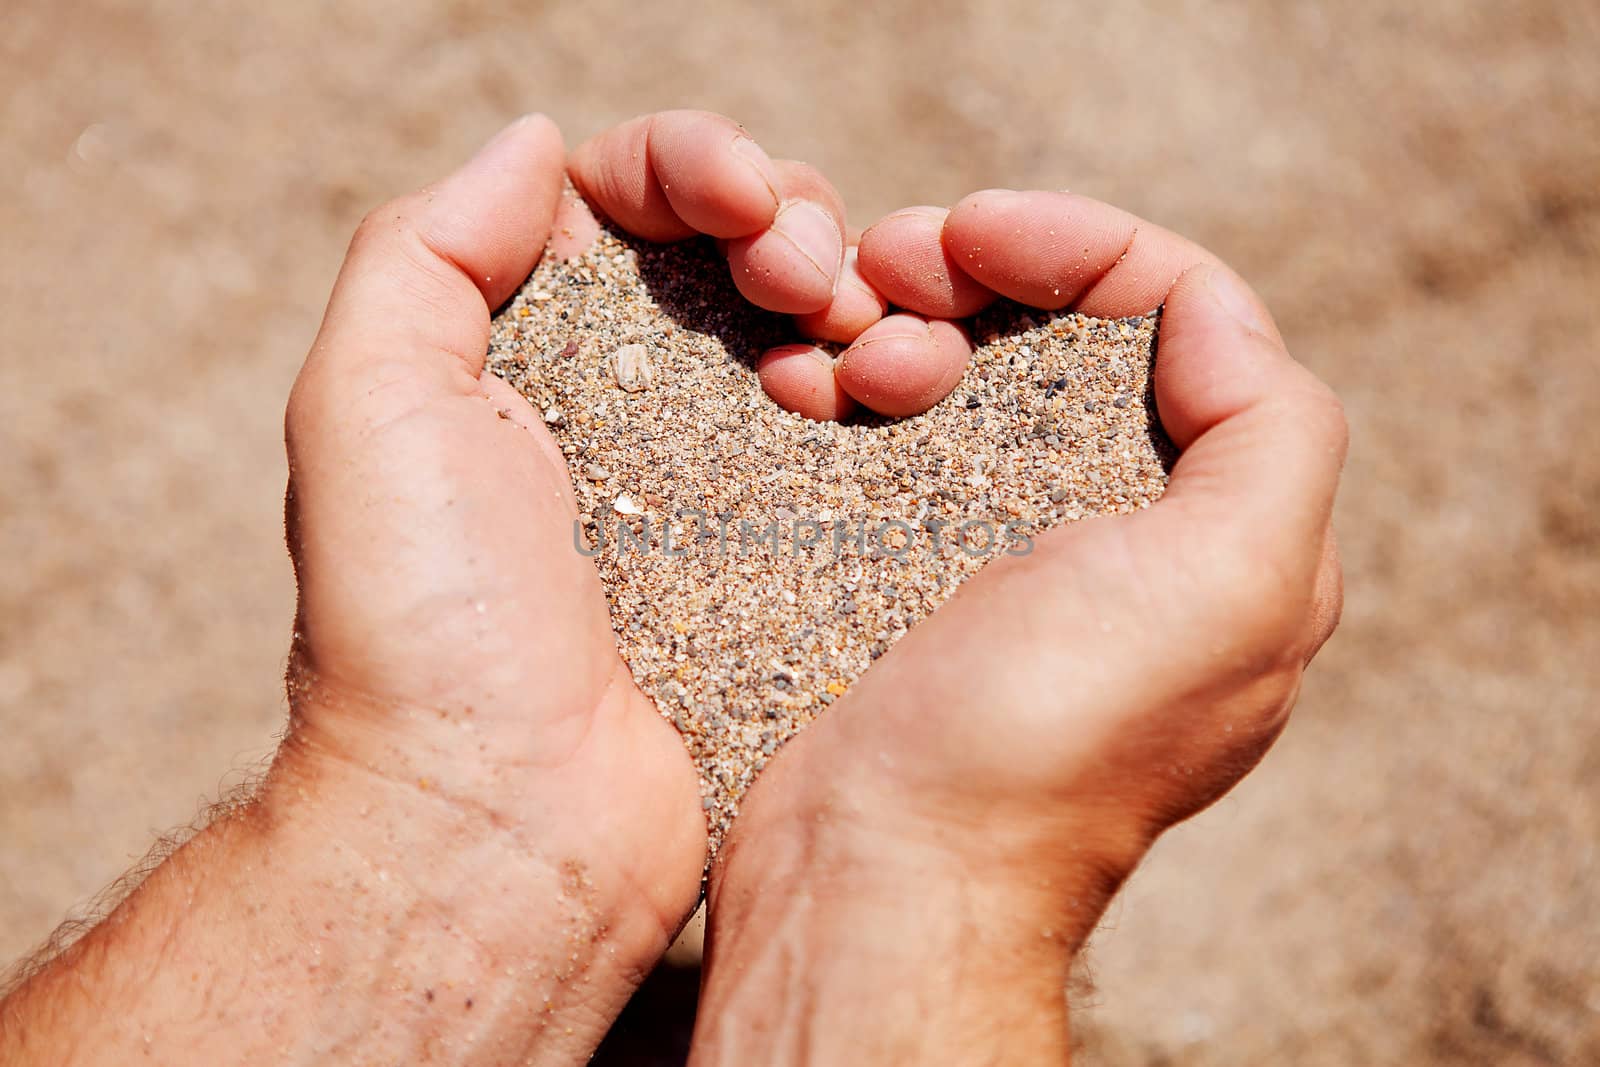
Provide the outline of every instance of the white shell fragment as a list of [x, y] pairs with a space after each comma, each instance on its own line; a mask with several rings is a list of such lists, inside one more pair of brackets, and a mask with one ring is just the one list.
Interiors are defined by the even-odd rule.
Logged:
[[612, 367], [618, 384], [625, 392], [634, 393], [650, 388], [654, 380], [653, 371], [646, 346], [638, 343], [623, 345], [615, 351], [612, 360]]
[[624, 515], [639, 515], [644, 513], [644, 509], [630, 497], [626, 494], [619, 494], [612, 505], [617, 513]]

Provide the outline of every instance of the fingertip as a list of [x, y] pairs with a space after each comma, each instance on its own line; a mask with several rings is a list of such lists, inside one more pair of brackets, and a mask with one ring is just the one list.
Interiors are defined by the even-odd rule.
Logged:
[[[351, 426], [372, 426], [405, 414], [435, 397], [461, 395], [464, 365], [475, 380], [485, 358], [491, 313], [527, 278], [546, 246], [562, 189], [562, 143], [559, 130], [545, 117], [533, 114], [508, 125], [460, 168], [436, 184], [380, 206], [363, 219], [340, 271], [317, 341], [296, 385], [290, 416], [301, 425], [326, 424], [332, 410]], [[403, 379], [407, 388], [379, 388], [373, 383]]]
[[832, 300], [823, 310], [795, 317], [797, 327], [805, 337], [844, 344], [850, 343], [887, 313], [888, 303], [864, 278], [859, 272], [857, 248], [846, 248], [843, 264]]
[[763, 354], [757, 363], [757, 374], [764, 390], [780, 407], [815, 421], [838, 421], [848, 416], [855, 408], [855, 401], [839, 384], [835, 375], [835, 362], [832, 356], [813, 345], [791, 344], [773, 348]]
[[523, 282], [544, 250], [559, 200], [565, 147], [560, 131], [548, 117], [537, 113], [523, 116], [502, 129], [459, 168], [424, 197], [414, 220], [418, 235], [431, 250], [466, 273], [481, 292], [488, 307], [498, 306]]
[[[947, 252], [972, 276], [1005, 297], [1039, 308], [1058, 309], [1074, 302], [1100, 282], [1129, 250], [1140, 223], [1133, 215], [1088, 198], [1064, 192], [988, 189], [967, 196], [952, 209], [942, 235]], [[1159, 297], [1135, 311], [1117, 311], [1126, 315], [1148, 310], [1159, 302]]]
[[941, 237], [947, 213], [943, 208], [920, 206], [897, 211], [869, 227], [860, 237], [860, 272], [891, 304], [937, 318], [964, 318], [977, 313], [996, 299], [996, 294], [967, 274], [946, 250]]
[[491, 158], [507, 146], [521, 144], [525, 148], [529, 145], [546, 152], [553, 146], [565, 152], [564, 139], [558, 126], [549, 116], [539, 112], [530, 112], [519, 117], [506, 125], [479, 149], [462, 169], [468, 170]]
[[664, 194], [680, 220], [697, 231], [716, 237], [731, 238], [752, 234], [770, 225], [781, 204], [778, 172], [769, 155], [732, 120], [707, 111], [679, 110], [659, 113], [652, 117], [648, 139], [650, 162]]
[[630, 234], [655, 242], [669, 242], [683, 239], [697, 232], [681, 220], [662, 188], [650, 156], [649, 141], [654, 116], [645, 115], [621, 124], [589, 139], [574, 149], [568, 158], [568, 173], [580, 193], [593, 207]]
[[514, 125], [520, 126], [528, 130], [532, 136], [548, 139], [552, 139], [557, 144], [564, 148], [564, 137], [561, 132], [559, 126], [552, 117], [542, 112], [530, 112], [523, 115]]
[[1282, 381], [1283, 371], [1297, 368], [1281, 343], [1260, 300], [1242, 279], [1224, 266], [1204, 263], [1191, 267], [1172, 285], [1164, 303], [1160, 328], [1162, 357], [1155, 364], [1154, 385], [1157, 407], [1166, 433], [1181, 450], [1210, 428], [1252, 404]]
[[1208, 537], [1248, 573], [1271, 576], [1271, 586], [1241, 587], [1241, 613], [1283, 603], [1284, 581], [1305, 578], [1305, 593], [1310, 597], [1348, 441], [1348, 430], [1338, 398], [1262, 328], [1253, 292], [1225, 266], [1205, 262], [1190, 267], [1170, 289], [1160, 322], [1160, 355], [1154, 367], [1154, 393], [1162, 425], [1180, 453], [1161, 503], [1151, 509], [1149, 523], [1177, 525], [1187, 537]]
[[843, 233], [830, 214], [820, 205], [804, 199], [787, 202], [779, 211], [770, 228], [752, 236], [730, 241], [727, 252], [730, 269], [737, 288], [751, 302], [770, 311], [798, 315], [823, 311], [833, 298], [844, 251]]
[[805, 200], [816, 204], [832, 218], [836, 228], [845, 235], [845, 245], [856, 243], [850, 240], [845, 215], [845, 205], [839, 193], [818, 168], [799, 160], [781, 159], [774, 162], [779, 182], [778, 188], [782, 202]]
[[561, 260], [577, 259], [592, 247], [602, 231], [600, 225], [586, 201], [569, 187], [563, 189], [553, 223], [549, 248], [550, 254]]
[[887, 416], [902, 417], [922, 413], [944, 399], [961, 379], [972, 353], [970, 337], [958, 324], [940, 319], [925, 319], [914, 314], [902, 313], [889, 316], [866, 331], [839, 359], [834, 371], [840, 385], [861, 404]]
[[508, 184], [525, 186], [534, 183], [543, 188], [559, 181], [560, 163], [565, 157], [565, 144], [559, 128], [544, 114], [532, 113], [521, 117], [502, 128], [438, 186], [438, 192], [445, 197], [463, 197], [491, 195], [506, 189]]
[[1261, 335], [1280, 348], [1284, 347], [1283, 339], [1266, 304], [1250, 285], [1234, 271], [1220, 263], [1203, 263], [1185, 273], [1194, 275], [1205, 287], [1217, 304], [1245, 329]]

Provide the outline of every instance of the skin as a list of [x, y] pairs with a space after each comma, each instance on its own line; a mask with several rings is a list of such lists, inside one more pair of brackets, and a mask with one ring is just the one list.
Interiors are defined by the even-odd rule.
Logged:
[[[300, 591], [289, 682], [291, 728], [256, 800], [216, 820], [170, 858], [101, 925], [12, 994], [0, 1009], [0, 1062], [125, 1063], [133, 1049], [162, 1062], [583, 1062], [696, 903], [707, 841], [695, 775], [680, 740], [633, 684], [616, 651], [597, 575], [569, 546], [574, 507], [566, 464], [535, 412], [501, 380], [482, 374], [491, 312], [527, 277], [556, 221], [582, 223], [561, 200], [564, 144], [547, 118], [517, 122], [450, 178], [372, 211], [355, 236], [315, 344], [293, 389], [285, 422], [290, 472], [286, 523]], [[573, 153], [572, 175], [604, 212], [660, 237], [706, 230], [767, 249], [764, 298], [776, 305], [818, 288], [812, 262], [784, 263], [789, 238], [774, 235], [783, 204], [761, 176], [763, 153], [738, 141], [731, 121], [702, 113], [667, 113], [601, 136]], [[674, 197], [651, 185], [659, 171], [676, 177]], [[633, 151], [641, 126], [649, 129], [649, 156]]]
[[[1075, 306], [1101, 316], [1132, 315], [1164, 303], [1154, 389], [1161, 419], [1181, 454], [1164, 498], [1138, 514], [1080, 522], [1039, 536], [1033, 554], [996, 561], [887, 654], [823, 717], [788, 745], [751, 790], [712, 876], [708, 954], [692, 1064], [944, 1064], [1066, 1062], [1070, 1040], [1064, 991], [1069, 964], [1112, 896], [1161, 832], [1219, 798], [1260, 759], [1284, 725], [1306, 665], [1336, 626], [1343, 594], [1329, 515], [1347, 441], [1337, 398], [1287, 354], [1266, 309], [1244, 283], [1200, 248], [1107, 206], [1066, 194], [989, 191], [962, 200], [937, 231], [896, 232], [908, 242], [939, 242], [946, 257], [996, 293], [1047, 307]], [[948, 307], [949, 285], [933, 278], [924, 296], [907, 290], [898, 298], [929, 314]], [[931, 367], [965, 358], [910, 334]], [[860, 256], [870, 278], [869, 257], [907, 251], [863, 239]]]
[[[0, 1002], [0, 1062], [191, 1062], [583, 1063], [696, 901], [706, 836], [693, 770], [678, 739], [632, 682], [615, 650], [596, 573], [568, 544], [574, 507], [564, 458], [528, 404], [482, 368], [490, 319], [552, 240], [555, 255], [582, 251], [595, 229], [581, 202], [562, 197], [563, 144], [549, 120], [533, 116], [508, 128], [451, 178], [375, 210], [358, 231], [288, 408], [288, 535], [300, 588], [289, 679], [291, 726], [262, 789], [181, 847], [102, 923]], [[567, 172], [599, 212], [657, 240], [706, 233], [722, 240], [739, 288], [762, 306], [799, 315], [796, 332], [856, 341], [838, 361], [797, 353], [762, 363], [768, 388], [819, 397], [816, 417], [837, 417], [867, 392], [878, 406], [936, 402], [967, 360], [966, 334], [943, 318], [949, 283], [897, 293], [910, 311], [891, 316], [870, 279], [893, 257], [957, 264], [970, 282], [1003, 295], [1076, 277], [1079, 241], [1113, 265], [1072, 292], [1088, 308], [1166, 301], [1156, 399], [1183, 454], [1166, 499], [1137, 517], [1080, 524], [1040, 539], [1034, 555], [991, 568], [900, 645], [767, 771], [713, 874], [711, 940], [696, 1063], [1034, 1062], [1065, 1057], [1064, 967], [1111, 892], [1161, 830], [1221, 794], [1281, 729], [1301, 668], [1337, 618], [1338, 572], [1327, 521], [1344, 435], [1336, 403], [1286, 355], [1260, 304], [1226, 270], [1143, 227], [1113, 256], [1123, 215], [1071, 202], [1088, 220], [1061, 246], [1040, 239], [1064, 225], [1059, 203], [978, 194], [933, 226], [896, 224], [848, 255], [838, 195], [809, 167], [770, 159], [729, 120], [696, 111], [638, 118], [575, 149]]]

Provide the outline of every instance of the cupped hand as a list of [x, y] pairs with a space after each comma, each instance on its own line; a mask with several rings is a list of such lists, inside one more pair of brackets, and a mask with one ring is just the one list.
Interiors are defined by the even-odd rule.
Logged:
[[[806, 965], [801, 943], [856, 953], [858, 977], [836, 975], [814, 992], [815, 1041], [862, 1012], [873, 983], [887, 983], [907, 997], [949, 971], [932, 928], [953, 929], [947, 951], [971, 942], [977, 963], [918, 1009], [1000, 1033], [1023, 1004], [1054, 1020], [1070, 956], [1092, 929], [1109, 897], [1163, 830], [1213, 802], [1254, 765], [1284, 726], [1305, 666], [1337, 624], [1342, 582], [1329, 518], [1347, 440], [1340, 406], [1329, 390], [1290, 357], [1262, 303], [1233, 272], [1197, 246], [1101, 203], [1064, 193], [989, 191], [968, 197], [948, 212], [913, 208], [869, 229], [860, 243], [860, 271], [907, 312], [866, 331], [894, 335], [902, 375], [938, 384], [965, 364], [965, 348], [940, 335], [946, 316], [968, 315], [997, 297], [1106, 317], [1162, 312], [1153, 389], [1162, 424], [1181, 452], [1162, 500], [1135, 515], [1085, 520], [1038, 535], [1032, 555], [997, 559], [874, 665], [847, 695], [782, 751], [749, 793], [713, 874], [709, 968], [701, 1020], [701, 1062], [736, 1062], [765, 975], [794, 984]], [[936, 1046], [940, 1027], [929, 1023], [883, 1058], [862, 1054], [863, 1062], [971, 1062]], [[836, 371], [858, 397], [882, 369], [859, 340]], [[973, 1020], [983, 970], [1009, 991], [1005, 1017]], [[1037, 1058], [1065, 1045], [1064, 1014], [1049, 1040], [1018, 1046]]]
[[[921, 209], [892, 216], [863, 235], [862, 265], [898, 305], [929, 317], [972, 314], [1000, 295], [1034, 307], [1115, 318], [1163, 308], [1153, 381], [1159, 420], [1180, 452], [1165, 496], [1146, 512], [1067, 525], [1038, 538], [1037, 552], [993, 565], [877, 666], [832, 718], [850, 748], [877, 745], [908, 795], [928, 798], [954, 788], [962, 812], [978, 797], [1017, 799], [1017, 816], [1060, 799], [1093, 798], [1122, 813], [1132, 848], [1216, 798], [1255, 762], [1283, 725], [1303, 669], [1337, 623], [1342, 581], [1329, 518], [1347, 441], [1341, 407], [1329, 389], [1291, 358], [1262, 302], [1233, 272], [1202, 248], [1116, 209], [1069, 193], [996, 191], [973, 194], [947, 213]], [[926, 339], [906, 357], [943, 374], [964, 358]], [[866, 333], [895, 328], [893, 315]], [[1097, 817], [1108, 843], [1118, 835]], [[939, 271], [904, 267], [938, 261]]]
[[[575, 507], [566, 461], [524, 398], [484, 370], [491, 314], [529, 276], [555, 226], [558, 254], [584, 248], [584, 214], [563, 198], [564, 144], [551, 121], [533, 116], [509, 127], [450, 178], [372, 211], [355, 235], [315, 344], [294, 387], [286, 419], [290, 474], [286, 522], [300, 593], [290, 677], [292, 724], [266, 795], [316, 793], [332, 825], [381, 871], [404, 877], [477, 943], [510, 954], [520, 938], [551, 938], [549, 929], [522, 929], [552, 891], [565, 902], [574, 969], [603, 951], [607, 966], [636, 982], [674, 934], [697, 897], [707, 837], [694, 773], [681, 741], [634, 684], [617, 652], [596, 570], [570, 543]], [[633, 121], [582, 146], [571, 159], [572, 178], [621, 227], [657, 241], [704, 233], [723, 239], [744, 293], [770, 309], [827, 314], [843, 264], [843, 218], [833, 191], [809, 168], [773, 162], [729, 120], [701, 112], [669, 112]], [[593, 1041], [628, 989], [565, 986], [586, 1008]]]

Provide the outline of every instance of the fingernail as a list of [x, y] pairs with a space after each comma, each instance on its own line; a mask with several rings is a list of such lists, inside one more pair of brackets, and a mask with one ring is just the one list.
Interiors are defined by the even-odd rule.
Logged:
[[834, 369], [836, 361], [835, 357], [814, 345], [806, 347], [805, 354], [821, 367], [831, 373]]
[[1205, 284], [1220, 307], [1248, 330], [1270, 336], [1270, 328], [1264, 319], [1258, 301], [1242, 281], [1225, 269], [1213, 267], [1207, 273]]
[[819, 206], [809, 201], [794, 201], [781, 208], [774, 221], [772, 229], [788, 238], [801, 253], [812, 262], [824, 276], [836, 281], [843, 255], [843, 237], [830, 215]]
[[462, 170], [473, 170], [490, 163], [499, 155], [501, 149], [514, 138], [519, 131], [529, 123], [534, 116], [530, 114], [519, 118], [502, 129], [474, 153]]
[[857, 341], [855, 346], [863, 346], [890, 340], [921, 341], [931, 340], [931, 328], [927, 321], [903, 315], [897, 315], [874, 326], [870, 335]]
[[751, 138], [741, 135], [735, 138], [731, 145], [731, 151], [751, 166], [766, 185], [772, 195], [775, 205], [782, 202], [776, 190], [776, 173], [772, 161], [766, 152]]

